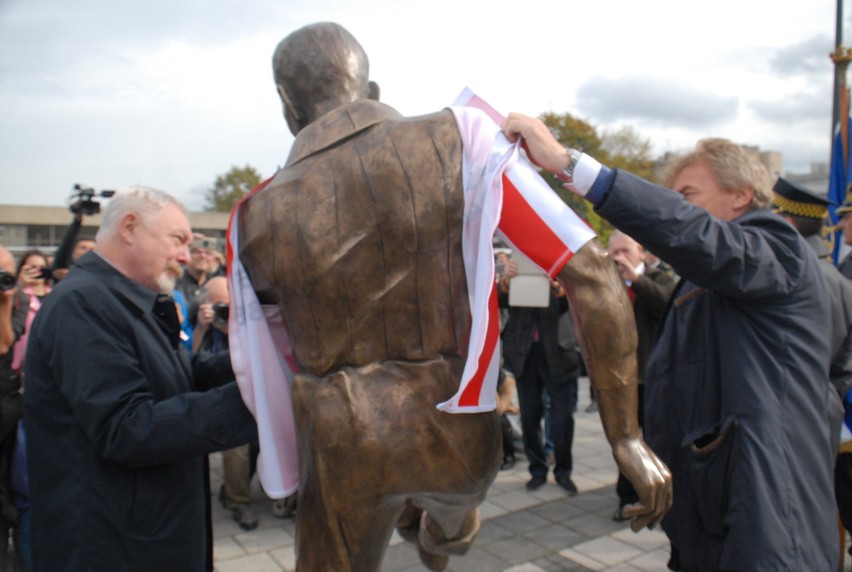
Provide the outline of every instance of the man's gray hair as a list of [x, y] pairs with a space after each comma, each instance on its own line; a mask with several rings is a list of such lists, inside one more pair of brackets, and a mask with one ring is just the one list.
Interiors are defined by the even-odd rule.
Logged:
[[127, 213], [135, 213], [143, 220], [169, 204], [175, 205], [185, 212], [186, 210], [182, 203], [164, 191], [140, 185], [133, 185], [116, 192], [104, 209], [101, 224], [96, 235], [96, 242], [112, 236], [117, 232], [120, 221]]

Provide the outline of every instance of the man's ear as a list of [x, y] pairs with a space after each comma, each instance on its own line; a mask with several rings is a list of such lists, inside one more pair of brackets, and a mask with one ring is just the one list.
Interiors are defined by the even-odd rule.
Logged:
[[378, 84], [374, 81], [370, 81], [368, 85], [368, 98], [374, 100], [379, 101], [380, 97], [380, 88]]
[[733, 207], [736, 211], [740, 212], [748, 210], [751, 208], [751, 204], [755, 193], [754, 189], [746, 187], [741, 187], [731, 191], [734, 196]]
[[126, 244], [133, 244], [136, 240], [136, 234], [140, 225], [140, 218], [134, 213], [127, 213], [121, 219], [119, 227], [119, 235]]

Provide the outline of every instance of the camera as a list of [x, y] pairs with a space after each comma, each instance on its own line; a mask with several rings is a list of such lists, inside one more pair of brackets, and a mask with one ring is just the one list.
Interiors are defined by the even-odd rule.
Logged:
[[102, 190], [98, 192], [90, 187], [84, 187], [78, 183], [74, 185], [69, 202], [69, 209], [72, 213], [90, 216], [100, 212], [100, 203], [95, 200], [96, 197], [108, 198], [114, 196], [115, 190]]
[[212, 305], [212, 309], [214, 313], [214, 321], [222, 323], [227, 323], [229, 319], [229, 304], [222, 302], [217, 302]]
[[53, 274], [51, 268], [47, 267], [41, 267], [39, 274], [35, 277], [46, 280], [50, 280], [53, 278]]
[[4, 270], [0, 270], [0, 291], [5, 291], [12, 290], [16, 285], [16, 280], [15, 276], [11, 273]]

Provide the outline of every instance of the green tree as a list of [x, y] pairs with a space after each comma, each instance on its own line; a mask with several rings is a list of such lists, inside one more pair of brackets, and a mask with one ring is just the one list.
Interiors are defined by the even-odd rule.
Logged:
[[642, 138], [632, 126], [623, 126], [616, 131], [604, 131], [602, 136], [603, 146], [609, 157], [608, 166], [629, 171], [636, 175], [652, 181], [654, 180], [654, 163], [651, 157], [651, 144], [650, 140]]
[[241, 168], [234, 166], [226, 173], [217, 177], [213, 187], [206, 192], [205, 199], [205, 211], [230, 212], [234, 206], [244, 195], [261, 182], [262, 178], [259, 172], [253, 167], [247, 165]]

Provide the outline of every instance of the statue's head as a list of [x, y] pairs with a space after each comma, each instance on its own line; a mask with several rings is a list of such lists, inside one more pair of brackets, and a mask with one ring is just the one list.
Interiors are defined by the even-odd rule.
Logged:
[[275, 83], [284, 108], [284, 114], [290, 129], [294, 134], [319, 117], [339, 106], [362, 99], [379, 99], [379, 86], [369, 80], [369, 63], [366, 53], [356, 39], [343, 27], [334, 23], [324, 22], [306, 26], [290, 34], [278, 44], [273, 57], [273, 67]]

